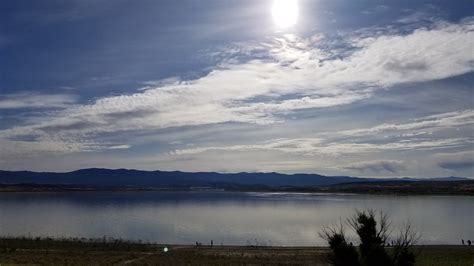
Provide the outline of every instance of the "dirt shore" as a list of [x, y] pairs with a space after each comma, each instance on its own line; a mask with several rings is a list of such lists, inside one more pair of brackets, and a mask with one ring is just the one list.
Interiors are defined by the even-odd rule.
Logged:
[[[212, 247], [206, 246], [197, 247], [193, 246], [177, 245], [168, 246], [164, 245], [128, 243], [99, 243], [68, 241], [21, 239], [0, 239], [0, 265], [7, 265], [328, 265], [326, 257], [330, 249], [323, 247], [255, 247], [233, 246], [216, 246]], [[474, 246], [454, 246], [448, 245], [432, 246], [419, 246], [415, 247], [417, 255], [417, 265], [474, 265]], [[165, 246], [169, 251], [164, 251]]]

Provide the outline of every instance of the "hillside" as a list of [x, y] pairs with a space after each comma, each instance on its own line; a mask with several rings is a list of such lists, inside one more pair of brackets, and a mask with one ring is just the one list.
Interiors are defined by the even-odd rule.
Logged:
[[16, 184], [26, 185], [39, 188], [49, 186], [52, 190], [61, 189], [88, 189], [100, 187], [105, 188], [181, 188], [204, 187], [218, 188], [230, 190], [264, 190], [273, 189], [308, 190], [321, 189], [344, 191], [377, 190], [376, 188], [383, 185], [384, 189], [390, 184], [392, 189], [410, 189], [422, 187], [427, 188], [431, 187], [430, 183], [445, 187], [457, 182], [470, 181], [470, 179], [455, 177], [431, 178], [420, 179], [404, 178], [397, 179], [367, 178], [344, 176], [326, 176], [315, 174], [292, 174], [270, 173], [228, 173], [206, 172], [156, 171], [149, 171], [122, 169], [103, 169], [92, 168], [63, 173], [49, 172], [14, 171], [0, 171], [0, 185], [6, 186]]
[[342, 183], [362, 181], [366, 179], [344, 176], [332, 177], [315, 174], [297, 174], [289, 175], [277, 173], [222, 173], [210, 172], [148, 171], [121, 169], [112, 170], [92, 168], [63, 173], [48, 172], [12, 171], [0, 171], [0, 183], [7, 184], [18, 184], [22, 183], [35, 184], [68, 184], [88, 186], [127, 186], [150, 187], [179, 187], [202, 186], [221, 186], [234, 184], [243, 185], [262, 185], [271, 187], [290, 186], [310, 186], [329, 185]]

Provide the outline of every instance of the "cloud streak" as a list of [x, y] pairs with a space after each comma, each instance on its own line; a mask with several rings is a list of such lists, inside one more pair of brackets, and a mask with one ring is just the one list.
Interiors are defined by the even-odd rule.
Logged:
[[393, 160], [378, 160], [374, 161], [368, 161], [351, 164], [342, 168], [349, 170], [355, 170], [359, 172], [370, 172], [375, 173], [388, 172], [394, 174], [404, 170], [406, 170], [406, 168], [403, 161]]
[[20, 93], [16, 94], [5, 94], [0, 96], [0, 109], [10, 109], [33, 108], [65, 108], [70, 107], [78, 101], [77, 97], [73, 95], [67, 94], [48, 94], [26, 93]]
[[453, 137], [450, 133], [447, 138], [441, 134], [444, 130], [455, 130], [460, 127], [471, 128], [474, 122], [474, 110], [464, 110], [466, 111], [453, 112], [438, 114], [415, 119], [409, 122], [397, 124], [385, 124], [363, 129], [350, 130], [334, 132], [320, 133], [313, 137], [305, 138], [298, 138], [276, 139], [260, 143], [243, 145], [200, 147], [177, 150], [172, 154], [183, 155], [195, 154], [212, 151], [254, 151], [263, 150], [306, 155], [310, 156], [319, 155], [325, 155], [336, 156], [348, 154], [356, 154], [385, 152], [396, 151], [409, 151], [432, 150], [462, 147], [471, 147], [474, 143], [474, 138], [468, 137]]
[[437, 131], [445, 129], [460, 127], [468, 127], [474, 125], [474, 110], [470, 109], [467, 110], [457, 111], [432, 115], [416, 119], [412, 122], [397, 124], [383, 124], [371, 128], [350, 130], [340, 132], [344, 135], [353, 136], [360, 136], [394, 132], [398, 132], [400, 134], [407, 134], [406, 136], [429, 134], [433, 131]]
[[456, 170], [473, 169], [474, 167], [474, 151], [465, 151], [467, 152], [449, 153], [444, 153], [438, 154], [435, 156], [437, 163], [438, 166], [445, 169], [452, 170]]
[[433, 140], [422, 140], [396, 141], [384, 144], [364, 143], [342, 142], [335, 141], [333, 142], [326, 140], [323, 142], [318, 138], [297, 138], [295, 139], [277, 139], [255, 144], [245, 145], [219, 146], [204, 147], [176, 150], [171, 154], [183, 155], [196, 154], [211, 151], [256, 151], [260, 150], [275, 151], [287, 153], [300, 154], [311, 156], [316, 155], [326, 155], [335, 156], [351, 154], [373, 153], [391, 151], [410, 151], [431, 150], [460, 147], [473, 144], [474, 140], [466, 138], [452, 138]]

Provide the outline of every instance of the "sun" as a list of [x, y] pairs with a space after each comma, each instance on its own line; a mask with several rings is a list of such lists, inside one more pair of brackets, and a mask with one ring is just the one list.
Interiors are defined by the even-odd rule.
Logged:
[[272, 15], [274, 22], [278, 28], [283, 29], [289, 28], [293, 26], [297, 23], [299, 10], [298, 4], [297, 0], [274, 0], [272, 8]]

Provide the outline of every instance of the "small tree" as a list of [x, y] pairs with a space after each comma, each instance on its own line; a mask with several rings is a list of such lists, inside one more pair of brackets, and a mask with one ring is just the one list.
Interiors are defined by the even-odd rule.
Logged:
[[353, 247], [351, 243], [348, 245], [346, 239], [343, 225], [341, 221], [340, 226], [324, 227], [319, 235], [327, 241], [332, 251], [329, 257], [329, 262], [334, 265], [343, 266], [355, 265], [370, 266], [386, 265], [401, 266], [413, 266], [416, 258], [410, 248], [417, 242], [419, 236], [412, 231], [411, 226], [407, 224], [394, 243], [392, 255], [391, 257], [385, 248], [390, 232], [390, 225], [387, 215], [381, 211], [378, 216], [372, 209], [365, 211], [357, 211], [356, 214], [346, 221], [358, 236], [360, 242], [358, 251]]
[[347, 243], [345, 236], [344, 229], [342, 223], [338, 226], [332, 226], [324, 227], [319, 236], [326, 240], [333, 252], [333, 253], [329, 255], [328, 260], [332, 265], [341, 266], [360, 266], [359, 260], [359, 256], [356, 249], [351, 243]]
[[411, 266], [415, 265], [415, 255], [410, 248], [417, 243], [420, 239], [420, 235], [412, 230], [411, 226], [408, 222], [401, 231], [393, 246], [393, 265], [398, 266]]
[[386, 214], [381, 212], [377, 221], [375, 213], [372, 209], [367, 211], [357, 211], [355, 215], [347, 221], [360, 238], [359, 250], [361, 257], [361, 265], [371, 266], [390, 265], [390, 258], [384, 248], [388, 236], [389, 224]]

